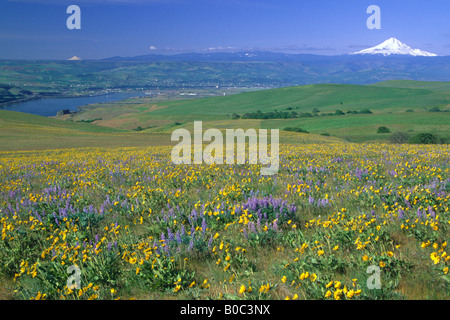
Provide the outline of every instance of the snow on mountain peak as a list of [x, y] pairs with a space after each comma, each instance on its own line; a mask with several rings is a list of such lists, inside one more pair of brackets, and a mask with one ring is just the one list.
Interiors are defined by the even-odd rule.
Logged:
[[437, 56], [436, 54], [428, 52], [418, 49], [414, 49], [403, 43], [395, 38], [391, 37], [391, 38], [376, 46], [356, 52], [350, 54], [362, 54], [360, 55], [369, 54], [376, 55], [380, 54], [385, 56], [394, 55], [399, 55], [422, 56]]

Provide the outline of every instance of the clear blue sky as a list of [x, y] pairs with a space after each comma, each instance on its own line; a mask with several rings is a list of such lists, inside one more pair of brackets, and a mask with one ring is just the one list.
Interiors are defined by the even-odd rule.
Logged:
[[[133, 56], [154, 53], [170, 54], [189, 51], [223, 51], [262, 50], [329, 55], [345, 54], [376, 45], [393, 36], [412, 47], [443, 55], [450, 55], [450, 0], [311, 0], [90, 0], [0, 0], [0, 58], [33, 59], [67, 59], [75, 55], [85, 59], [94, 59], [115, 56]], [[81, 30], [68, 30], [66, 26], [68, 15], [65, 10], [71, 3], [81, 7]], [[369, 16], [366, 12], [369, 5], [378, 5], [381, 9], [381, 30], [369, 30], [365, 24]]]

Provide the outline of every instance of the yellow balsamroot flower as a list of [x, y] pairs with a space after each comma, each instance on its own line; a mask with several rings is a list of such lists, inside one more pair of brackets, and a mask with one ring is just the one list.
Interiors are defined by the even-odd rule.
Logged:
[[369, 259], [370, 258], [366, 255], [365, 254], [362, 258], [363, 261], [368, 261]]
[[341, 298], [342, 292], [343, 291], [339, 289], [335, 291], [334, 294], [334, 299], [336, 300], [340, 300]]
[[317, 275], [314, 273], [310, 275], [310, 280], [313, 282], [315, 282], [317, 278]]
[[328, 288], [332, 286], [333, 285], [333, 281], [330, 281], [326, 286], [326, 288]]
[[270, 289], [270, 285], [268, 283], [265, 285], [261, 285], [260, 290], [259, 288], [259, 292], [263, 293], [267, 293]]
[[129, 259], [129, 263], [131, 264], [135, 264], [137, 262], [137, 258], [133, 257]]
[[352, 289], [347, 292], [347, 297], [351, 299], [352, 297], [353, 299], [354, 293], [354, 289], [353, 291]]
[[241, 294], [245, 292], [246, 291], [246, 287], [243, 285], [241, 285], [239, 292]]
[[181, 288], [181, 285], [177, 285], [174, 289], [174, 292], [178, 292]]
[[325, 294], [325, 298], [327, 298], [331, 296], [332, 295], [331, 291], [328, 290]]
[[438, 264], [440, 261], [440, 257], [437, 252], [434, 252], [430, 254], [431, 261], [432, 259], [434, 262], [434, 264]]
[[381, 267], [385, 267], [385, 263], [382, 261], [381, 260], [379, 264], [380, 266]]
[[446, 266], [443, 270], [444, 274], [448, 274], [449, 268], [447, 267]]

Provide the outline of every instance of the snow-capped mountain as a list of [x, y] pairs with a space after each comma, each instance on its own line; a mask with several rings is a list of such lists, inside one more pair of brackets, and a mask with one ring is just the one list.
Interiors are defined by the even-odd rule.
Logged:
[[391, 38], [376, 46], [356, 52], [350, 54], [358, 54], [363, 55], [367, 54], [376, 55], [382, 55], [386, 56], [393, 55], [399, 55], [420, 56], [426, 56], [430, 57], [433, 56], [437, 56], [436, 54], [428, 52], [418, 49], [414, 49], [403, 43], [395, 38]]

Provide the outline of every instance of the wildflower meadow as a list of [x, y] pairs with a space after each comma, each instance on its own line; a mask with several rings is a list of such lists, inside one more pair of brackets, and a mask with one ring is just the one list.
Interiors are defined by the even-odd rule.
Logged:
[[[0, 152], [0, 271], [3, 298], [18, 299], [76, 300], [147, 299], [195, 299], [300, 300], [323, 299], [330, 300], [385, 299], [448, 299], [450, 292], [448, 243], [450, 226], [449, 198], [450, 184], [449, 145], [360, 144], [332, 143], [280, 144], [280, 164], [278, 174], [271, 176], [260, 175], [260, 164], [219, 165], [215, 164], [177, 165], [171, 161], [171, 148], [167, 146], [126, 148], [89, 148], [41, 151]], [[377, 287], [370, 286], [375, 275], [379, 277]], [[78, 282], [69, 279], [76, 274]]]

